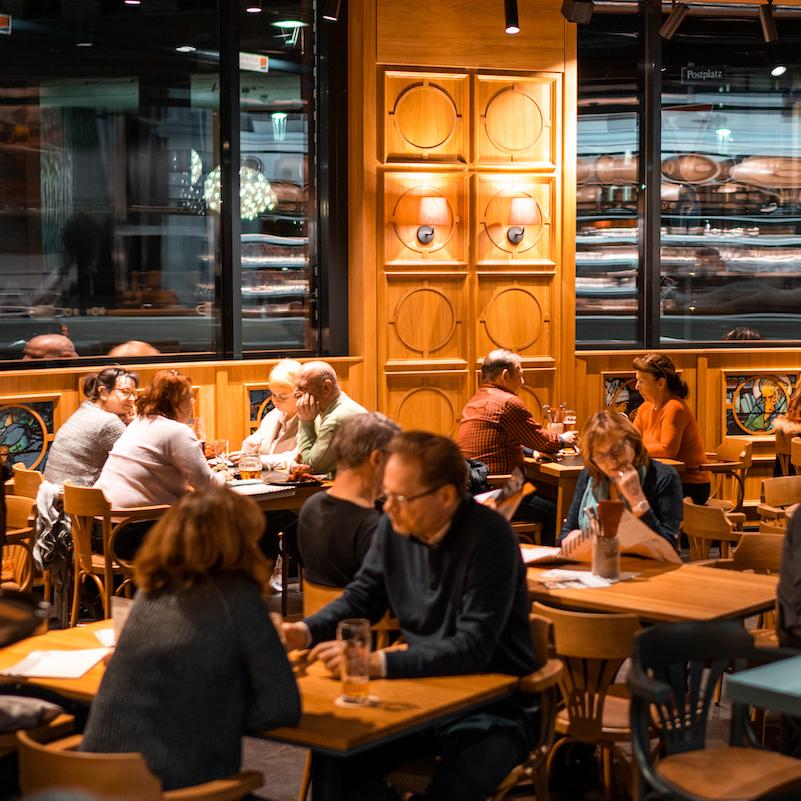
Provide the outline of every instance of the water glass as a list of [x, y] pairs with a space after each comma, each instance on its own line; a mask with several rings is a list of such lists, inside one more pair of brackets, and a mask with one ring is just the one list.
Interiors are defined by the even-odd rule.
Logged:
[[371, 627], [368, 619], [347, 619], [339, 622], [336, 633], [337, 640], [343, 643], [343, 653], [344, 659], [341, 671], [342, 693], [341, 697], [344, 702], [354, 704], [369, 704], [369, 687], [371, 636]]
[[224, 468], [227, 464], [229, 452], [229, 441], [226, 439], [216, 439], [213, 444], [214, 456], [217, 460], [217, 464], [220, 468]]
[[113, 626], [115, 644], [118, 643], [123, 629], [126, 623], [131, 607], [133, 603], [133, 599], [116, 596], [112, 596], [111, 601], [111, 614]]

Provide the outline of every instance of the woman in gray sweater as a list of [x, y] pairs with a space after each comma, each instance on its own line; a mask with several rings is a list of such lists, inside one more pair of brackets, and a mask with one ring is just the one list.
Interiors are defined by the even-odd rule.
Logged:
[[58, 430], [49, 451], [44, 476], [46, 481], [62, 485], [67, 479], [80, 486], [92, 486], [98, 478], [112, 447], [125, 430], [127, 421], [132, 416], [138, 378], [136, 374], [117, 367], [104, 368], [99, 374], [88, 375], [84, 382], [83, 391], [87, 398], [78, 409]]
[[301, 703], [292, 671], [262, 596], [267, 591], [270, 569], [257, 544], [265, 521], [255, 502], [221, 487], [210, 487], [184, 495], [147, 535], [135, 561], [135, 579], [140, 589], [91, 710], [81, 749], [93, 752], [141, 752], [153, 773], [161, 779], [165, 791], [226, 777], [240, 770], [242, 734], [298, 723]]

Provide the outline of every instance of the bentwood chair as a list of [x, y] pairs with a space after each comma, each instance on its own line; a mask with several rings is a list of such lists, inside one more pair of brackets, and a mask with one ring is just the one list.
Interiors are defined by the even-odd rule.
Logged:
[[[117, 592], [129, 590], [132, 585], [133, 568], [131, 563], [117, 555], [115, 548], [118, 537], [130, 524], [140, 521], [156, 521], [169, 507], [165, 505], [141, 507], [114, 511], [100, 488], [76, 487], [68, 482], [64, 483], [64, 510], [71, 517], [74, 558], [74, 579], [72, 608], [70, 626], [76, 626], [78, 617], [81, 586], [89, 579], [96, 585], [102, 599], [104, 616], [108, 618], [111, 613], [111, 597], [114, 592], [114, 577], [123, 577]], [[92, 533], [96, 524], [100, 526], [102, 534], [103, 554], [92, 552]]]
[[791, 452], [792, 448], [791, 444], [793, 437], [798, 435], [777, 429], [774, 431], [776, 457], [779, 464], [781, 476], [788, 476], [795, 473], [791, 470], [792, 461], [791, 460]]
[[801, 502], [801, 475], [765, 479], [762, 483], [760, 504], [758, 506], [758, 513], [761, 521], [770, 525], [786, 529], [788, 518], [788, 508]]
[[[520, 541], [527, 543], [540, 545], [542, 541], [543, 523], [535, 521], [511, 520], [510, 525]], [[492, 474], [487, 476], [487, 482], [492, 489], [500, 489], [511, 478], [511, 474]], [[558, 521], [556, 525], [562, 525]]]
[[687, 535], [690, 547], [690, 561], [709, 560], [710, 549], [713, 542], [718, 541], [720, 545], [720, 554], [723, 559], [729, 556], [731, 544], [738, 542], [743, 535], [741, 528], [742, 520], [743, 515], [738, 515], [736, 520], [723, 509], [718, 507], [694, 504], [690, 498], [685, 498], [683, 502], [684, 512], [682, 526]]
[[[747, 710], [739, 705], [733, 706], [731, 746], [706, 749], [706, 730], [714, 688], [727, 668], [732, 664], [737, 669], [761, 652], [755, 648], [748, 632], [737, 621], [719, 620], [659, 624], [642, 631], [635, 637], [632, 665], [627, 684], [631, 692], [631, 728], [634, 759], [641, 777], [638, 799], [654, 796], [691, 801], [749, 801], [753, 799], [788, 799], [801, 797], [801, 760], [748, 746], [757, 744], [745, 718]], [[651, 745], [655, 727], [659, 737], [658, 758], [654, 761]]]
[[[714, 478], [712, 495], [713, 505], [719, 505], [728, 511], [742, 512], [746, 477], [751, 467], [753, 443], [746, 438], [726, 437], [717, 447], [715, 451], [706, 454], [707, 461], [700, 465], [701, 469], [712, 473]], [[726, 484], [730, 484], [730, 490], [726, 491]]]
[[226, 778], [172, 791], [163, 791], [159, 780], [149, 769], [141, 753], [90, 753], [76, 751], [83, 737], [76, 735], [51, 742], [42, 742], [30, 732], [17, 732], [20, 786], [25, 796], [57, 790], [91, 794], [92, 797], [114, 799], [118, 801], [237, 801], [263, 784], [263, 775], [254, 771], [244, 771]]
[[36, 499], [43, 480], [43, 474], [38, 471], [29, 469], [21, 463], [16, 463], [12, 466], [13, 478], [14, 495]]
[[[487, 801], [502, 801], [516, 788], [523, 785], [533, 784], [537, 801], [549, 801], [547, 765], [554, 738], [555, 713], [558, 707], [558, 685], [564, 670], [562, 660], [547, 657], [551, 620], [533, 613], [529, 617], [536, 656], [543, 666], [536, 671], [520, 679], [519, 690], [523, 695], [537, 696], [539, 700], [539, 727], [534, 734], [534, 746], [524, 762], [512, 769], [489, 797]], [[411, 763], [392, 772], [388, 778], [389, 783], [401, 791], [423, 794], [429, 784], [435, 765], [435, 759], [431, 758]]]
[[795, 466], [797, 474], [801, 474], [801, 437], [796, 436], [791, 440], [790, 447], [790, 463]]
[[34, 529], [32, 519], [34, 499], [7, 494], [5, 498], [6, 510], [6, 522], [5, 543], [2, 548], [2, 574], [0, 581], [4, 586], [23, 591], [29, 591], [33, 584], [35, 568], [32, 553]]
[[532, 611], [552, 621], [556, 656], [562, 659], [565, 666], [560, 678], [562, 709], [556, 714], [555, 731], [563, 736], [551, 748], [546, 765], [546, 777], [549, 773], [557, 752], [569, 742], [581, 742], [597, 746], [601, 748], [605, 799], [613, 799], [613, 761], [615, 757], [632, 772], [632, 786], [636, 783], [633, 769], [618, 743], [631, 741], [628, 692], [625, 685], [615, 683], [615, 679], [624, 661], [629, 657], [634, 636], [640, 627], [639, 617], [631, 614], [600, 614], [566, 611], [535, 603]]

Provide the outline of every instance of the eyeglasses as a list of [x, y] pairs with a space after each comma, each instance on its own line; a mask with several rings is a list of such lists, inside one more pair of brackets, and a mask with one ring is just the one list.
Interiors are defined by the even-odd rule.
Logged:
[[280, 393], [272, 392], [271, 395], [272, 399], [277, 400], [283, 402], [288, 400], [293, 397], [292, 393]]
[[600, 460], [605, 461], [611, 459], [617, 459], [624, 455], [627, 447], [627, 442], [621, 442], [614, 445], [606, 451], [593, 451], [593, 458], [596, 462]]
[[446, 485], [442, 484], [412, 496], [408, 496], [388, 491], [384, 491], [385, 500], [390, 501], [394, 504], [405, 505], [422, 498], [431, 495]]
[[114, 391], [118, 392], [122, 397], [127, 398], [136, 398], [136, 389], [120, 387], [115, 386]]

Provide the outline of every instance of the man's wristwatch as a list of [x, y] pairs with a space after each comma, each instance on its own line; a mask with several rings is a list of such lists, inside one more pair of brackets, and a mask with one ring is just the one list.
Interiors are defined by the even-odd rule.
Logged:
[[649, 511], [651, 507], [647, 499], [643, 499], [631, 507], [631, 510], [634, 515], [639, 518]]

